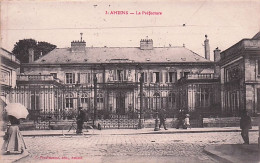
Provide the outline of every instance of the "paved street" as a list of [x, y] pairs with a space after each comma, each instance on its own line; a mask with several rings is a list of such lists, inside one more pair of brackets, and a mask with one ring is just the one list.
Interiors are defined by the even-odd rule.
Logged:
[[[79, 136], [67, 137], [57, 136], [35, 137], [25, 137], [26, 142], [30, 156], [18, 162], [63, 162], [66, 160], [76, 162], [152, 162], [217, 162], [203, 152], [204, 147], [211, 144], [241, 144], [242, 140], [239, 132], [221, 132], [219, 133], [187, 133], [165, 134], [153, 134], [131, 135], [101, 135], [101, 134], [88, 137]], [[256, 143], [258, 137], [257, 132], [250, 132], [250, 143]]]

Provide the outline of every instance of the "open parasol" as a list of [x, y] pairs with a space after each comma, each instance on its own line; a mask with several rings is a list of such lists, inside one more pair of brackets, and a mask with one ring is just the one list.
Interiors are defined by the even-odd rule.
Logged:
[[8, 103], [6, 107], [5, 107], [7, 114], [7, 115], [11, 115], [17, 118], [18, 119], [23, 119], [23, 118], [25, 119], [29, 113], [28, 112], [27, 108], [23, 105], [19, 103]]

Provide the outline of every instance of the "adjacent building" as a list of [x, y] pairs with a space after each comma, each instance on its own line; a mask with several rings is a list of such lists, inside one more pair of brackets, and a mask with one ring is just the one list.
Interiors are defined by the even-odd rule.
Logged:
[[[1, 61], [0, 68], [1, 66], [1, 71], [0, 76], [1, 74], [0, 81], [1, 96], [0, 101], [0, 110], [2, 114], [3, 108], [9, 101], [9, 98], [10, 92], [12, 88], [15, 88], [16, 84], [16, 78], [17, 74], [19, 71], [20, 63], [13, 54], [5, 49], [1, 48], [0, 49], [0, 55]], [[2, 119], [2, 115], [0, 118], [0, 122]]]
[[222, 52], [221, 52], [220, 56], [221, 58], [219, 64], [221, 71], [221, 91], [222, 111], [225, 115], [230, 116], [239, 116], [241, 109], [247, 109], [251, 115], [256, 115], [256, 113], [260, 111], [260, 64], [260, 33], [258, 33], [251, 39], [243, 39], [234, 45]]

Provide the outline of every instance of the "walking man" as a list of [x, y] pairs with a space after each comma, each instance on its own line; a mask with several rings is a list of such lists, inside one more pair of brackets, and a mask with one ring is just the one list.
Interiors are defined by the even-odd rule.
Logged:
[[241, 115], [240, 124], [241, 131], [241, 135], [244, 141], [244, 144], [249, 144], [249, 129], [253, 128], [252, 127], [251, 122], [251, 118], [248, 114], [246, 110], [243, 110]]
[[166, 130], [168, 130], [166, 127], [165, 122], [166, 118], [165, 113], [166, 115], [166, 112], [164, 108], [159, 112], [159, 117], [160, 121], [159, 128], [159, 130], [162, 124], [164, 128]]
[[82, 132], [84, 122], [85, 116], [84, 112], [82, 108], [83, 107], [79, 107], [78, 109], [77, 124], [77, 129], [76, 133], [79, 134], [83, 133]]

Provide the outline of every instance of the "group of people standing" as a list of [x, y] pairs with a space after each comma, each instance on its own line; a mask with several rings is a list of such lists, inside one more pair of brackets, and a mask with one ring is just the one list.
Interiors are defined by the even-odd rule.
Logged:
[[[183, 130], [184, 129], [190, 128], [189, 114], [186, 114], [182, 111], [180, 111], [178, 116], [178, 120], [177, 124], [176, 129], [179, 129], [182, 125]], [[166, 119], [166, 111], [165, 109], [161, 109], [159, 112], [158, 116], [159, 116], [160, 123], [159, 126], [159, 130], [163, 124], [164, 129], [167, 130], [165, 123]]]
[[176, 129], [179, 129], [181, 127], [184, 129], [190, 128], [190, 123], [189, 119], [190, 115], [189, 114], [184, 112], [185, 111], [180, 110], [178, 116]]

